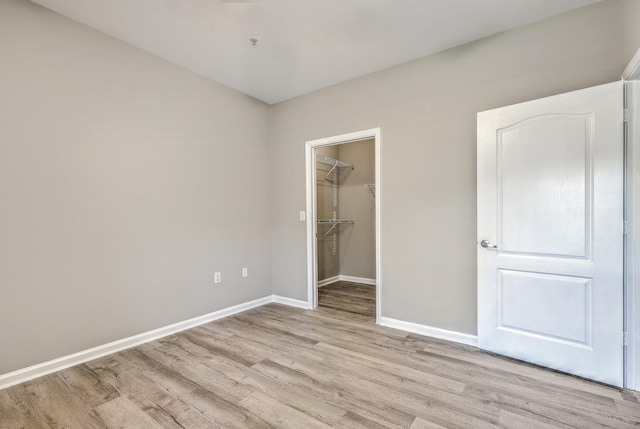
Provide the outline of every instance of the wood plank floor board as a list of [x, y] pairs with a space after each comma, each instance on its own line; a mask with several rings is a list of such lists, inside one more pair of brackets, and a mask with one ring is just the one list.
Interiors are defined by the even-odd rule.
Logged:
[[[238, 386], [244, 389], [250, 387], [244, 397], [257, 390], [247, 382], [247, 376], [253, 372], [241, 371], [238, 367], [230, 369], [230, 365], [224, 365], [224, 371], [219, 373], [213, 369], [221, 366], [223, 359], [228, 364], [230, 360], [218, 357], [209, 361], [209, 365], [204, 365], [200, 368], [196, 368], [192, 365], [176, 365], [175, 369], [192, 380], [198, 380], [202, 387], [214, 391], [221, 389], [225, 391], [233, 389]], [[304, 397], [300, 396], [299, 392], [287, 390], [288, 383], [279, 384], [270, 383], [269, 388], [260, 389], [264, 393], [268, 393], [279, 401], [287, 400], [287, 404], [298, 410], [303, 411], [322, 422], [336, 423], [345, 410], [327, 404], [319, 401], [313, 402]], [[156, 346], [150, 345], [144, 348], [145, 353], [162, 363], [167, 359], [173, 359], [175, 355], [165, 351], [171, 349], [171, 345], [167, 340]], [[229, 379], [226, 375], [237, 377], [237, 381]], [[268, 380], [263, 377], [262, 384], [268, 384]], [[186, 350], [185, 348], [181, 348], [178, 350]]]
[[533, 413], [521, 411], [520, 413], [513, 413], [506, 410], [501, 414], [500, 423], [501, 427], [521, 428], [550, 429], [570, 429], [574, 427], [570, 425], [559, 422], [554, 422], [544, 416], [540, 416]]
[[143, 375], [135, 368], [122, 361], [115, 355], [111, 355], [85, 364], [103, 380], [114, 388], [122, 396], [126, 397], [139, 408], [147, 414], [162, 427], [171, 429], [188, 428], [214, 428], [218, 426], [205, 419], [199, 411], [172, 395], [159, 385]]
[[301, 428], [385, 428], [400, 429], [485, 428], [640, 428], [640, 402], [635, 392], [618, 389], [483, 352], [473, 347], [375, 325], [375, 287], [347, 282], [338, 282], [319, 289], [320, 305], [315, 312], [272, 303], [0, 391], [0, 429], [29, 428], [166, 428], [170, 429]]
[[[408, 381], [395, 384], [381, 374], [372, 374], [368, 371], [359, 371], [356, 365], [340, 365], [337, 360], [332, 362], [328, 361], [324, 369], [325, 374], [333, 383], [338, 384], [355, 395], [367, 397], [379, 403], [385, 403], [393, 408], [409, 414], [432, 418], [457, 412], [459, 415], [456, 419], [463, 415], [465, 421], [474, 421], [475, 427], [493, 427], [497, 423], [500, 410], [496, 407], [486, 404], [482, 401], [470, 401], [462, 395], [457, 395], [433, 388], [420, 388]], [[311, 367], [309, 373], [316, 374], [323, 370], [323, 367]]]
[[561, 386], [612, 398], [613, 399], [621, 399], [622, 392], [634, 393], [621, 389], [612, 389], [608, 386], [593, 382], [577, 377], [569, 377], [565, 374], [499, 356], [468, 346], [464, 348], [457, 348], [447, 347], [447, 341], [429, 338], [431, 344], [424, 352], [432, 352], [439, 356], [451, 358], [474, 365], [480, 365], [490, 370], [494, 369], [508, 372], [517, 377], [522, 377], [523, 382], [533, 379], [543, 382]]
[[[339, 346], [347, 347], [351, 346], [361, 348], [366, 352], [378, 353], [382, 354], [394, 350], [406, 354], [411, 354], [412, 352], [403, 347], [406, 340], [402, 338], [385, 337], [384, 332], [379, 329], [370, 331], [363, 330], [359, 330], [356, 325], [343, 324], [328, 322], [324, 322], [328, 330], [335, 335], [328, 336], [321, 331], [313, 330], [309, 330], [306, 335], [315, 340]], [[306, 321], [299, 320], [298, 325], [298, 329], [306, 329]]]
[[[236, 380], [244, 375], [247, 370], [247, 366], [242, 362], [238, 362], [225, 356], [216, 355], [200, 345], [192, 343], [182, 336], [175, 336], [174, 338], [157, 342], [149, 343], [149, 349], [146, 351], [152, 356], [166, 356], [159, 359], [171, 359], [173, 354], [181, 354], [184, 359], [184, 364], [174, 362], [173, 364], [176, 370], [183, 370], [185, 375], [191, 372], [200, 373], [202, 377], [208, 377], [210, 383], [214, 383], [220, 387], [228, 385], [232, 386], [236, 384]], [[186, 367], [193, 367], [198, 367], [193, 371]], [[198, 378], [197, 374], [191, 377]]]
[[[241, 399], [245, 398], [258, 389], [254, 389], [247, 381], [246, 377], [250, 372], [240, 364], [234, 365], [234, 361], [225, 356], [218, 356], [214, 358], [208, 358], [201, 353], [207, 353], [206, 349], [202, 348], [198, 358], [208, 361], [208, 367], [194, 368], [193, 366], [176, 364], [175, 369], [192, 380], [197, 380], [206, 389], [213, 391], [233, 389], [235, 384], [243, 389], [251, 387]], [[319, 402], [311, 403], [297, 392], [288, 392], [282, 389], [287, 385], [277, 386], [272, 383], [269, 389], [262, 389], [263, 393], [268, 393], [277, 400], [286, 400], [291, 407], [305, 412], [319, 421], [326, 421], [330, 423], [336, 423], [345, 410]], [[173, 360], [177, 358], [181, 351], [193, 355], [200, 346], [194, 344], [192, 348], [182, 347], [175, 348], [173, 352], [166, 352], [171, 349], [178, 336], [172, 336], [156, 344], [151, 343], [140, 347], [146, 354], [162, 363], [171, 365]], [[226, 378], [227, 375], [238, 377], [242, 384]], [[225, 370], [219, 373], [213, 370], [222, 366]], [[263, 384], [268, 380], [262, 379]]]
[[332, 400], [327, 400], [315, 391], [307, 391], [305, 395], [300, 395], [299, 389], [295, 386], [286, 384], [263, 374], [258, 370], [248, 372], [242, 379], [241, 382], [253, 387], [255, 391], [259, 392], [291, 407], [319, 421], [328, 425], [333, 426], [337, 423], [342, 415], [346, 412], [346, 408], [336, 405]]
[[631, 421], [625, 421], [626, 417], [613, 410], [607, 414], [603, 414], [596, 412], [589, 412], [583, 409], [576, 409], [549, 399], [549, 395], [543, 396], [531, 397], [525, 393], [521, 395], [514, 390], [499, 392], [492, 390], [485, 390], [469, 386], [465, 392], [468, 397], [486, 401], [512, 413], [528, 417], [533, 421], [559, 425], [566, 425], [571, 427], [616, 428], [626, 428], [635, 427], [635, 423]]
[[365, 377], [348, 375], [347, 371], [342, 371], [338, 368], [331, 368], [331, 378], [332, 384], [338, 384], [354, 395], [367, 398], [380, 404], [384, 403], [396, 410], [403, 412], [407, 415], [416, 415], [428, 418], [442, 419], [442, 415], [458, 414], [455, 418], [448, 420], [450, 424], [461, 418], [465, 421], [474, 421], [474, 427], [494, 427], [500, 410], [495, 407], [485, 405], [479, 401], [473, 402], [467, 400], [461, 396], [449, 395], [445, 392], [434, 389], [423, 389], [423, 393], [416, 389], [406, 388], [406, 382], [400, 387], [391, 388], [384, 382], [379, 380], [374, 382]]
[[347, 411], [342, 417], [335, 427], [346, 429], [386, 429], [386, 426], [379, 424], [376, 422], [365, 417], [359, 415], [351, 411]]
[[622, 416], [623, 416], [629, 420], [635, 422], [638, 418], [638, 405], [634, 403], [625, 401], [616, 401], [616, 408], [618, 412]]
[[170, 393], [161, 386], [145, 376], [137, 370], [123, 364], [116, 359], [108, 357], [89, 363], [89, 366], [117, 389], [122, 396], [126, 396], [133, 403], [148, 415], [163, 428], [177, 429], [182, 428], [219, 428], [220, 426], [207, 419], [200, 410], [195, 407], [193, 403], [186, 403], [190, 398], [179, 399], [180, 393], [174, 392]]
[[[176, 362], [171, 355], [166, 353], [167, 347], [163, 347], [159, 349], [148, 347], [143, 349], [146, 355], [166, 366], [169, 370], [178, 375], [189, 382], [181, 383], [180, 389], [195, 390], [202, 389], [214, 391], [225, 400], [231, 402], [236, 402], [251, 394], [253, 390], [236, 382], [221, 372], [213, 369], [216, 365], [224, 359], [219, 357], [213, 362], [198, 361], [186, 362]], [[149, 377], [156, 377], [155, 373]]]
[[273, 337], [271, 341], [274, 341], [286, 343], [287, 346], [298, 347], [305, 345], [311, 347], [315, 345], [318, 341], [307, 337], [307, 336], [293, 332], [290, 325], [286, 326], [279, 326], [274, 323], [263, 319], [257, 319], [248, 315], [242, 315], [242, 314], [233, 320], [237, 322], [237, 328], [241, 328], [243, 333], [247, 333], [246, 325], [248, 324], [253, 327], [253, 331], [259, 335], [259, 338], [265, 336]]
[[[138, 372], [178, 398], [188, 403], [196, 391], [199, 398], [206, 397], [207, 401], [211, 401], [224, 406], [221, 408], [227, 408], [227, 404], [234, 404], [252, 393], [252, 389], [248, 387], [231, 381], [218, 384], [214, 383], [225, 378], [219, 377], [212, 381], [210, 378], [213, 374], [206, 366], [198, 362], [198, 365], [178, 365], [171, 369], [169, 362], [166, 366], [146, 353], [144, 361], [153, 361], [161, 364], [155, 368], [148, 368], [132, 360], [130, 355], [125, 357], [128, 361], [137, 366]], [[212, 394], [202, 394], [208, 391]]]
[[[302, 360], [298, 360], [294, 368], [287, 368], [272, 362], [264, 362], [256, 366], [261, 373], [282, 383], [286, 383], [295, 388], [298, 392], [305, 391], [307, 397], [313, 397], [347, 410], [353, 411], [373, 421], [378, 422], [392, 428], [408, 428], [415, 416], [389, 405], [385, 401], [367, 394], [363, 395], [361, 391], [353, 388], [341, 380], [336, 382], [336, 377], [331, 375], [331, 368], [321, 367], [319, 371], [313, 374], [313, 383], [308, 382], [309, 377], [303, 376], [306, 368]], [[315, 364], [316, 362], [307, 361], [307, 364]]]
[[82, 401], [80, 397], [74, 396], [59, 378], [57, 374], [51, 374], [25, 383], [21, 394], [17, 392], [16, 397], [23, 396], [19, 400], [35, 411], [34, 415], [37, 415], [39, 420], [46, 423], [50, 427], [77, 428], [97, 429], [106, 427], [102, 421], [95, 415], [95, 409], [88, 408]]
[[[517, 366], [518, 370], [529, 369], [537, 376], [551, 374], [570, 386], [574, 382], [581, 387], [589, 386], [589, 390], [579, 389], [575, 387], [563, 386], [547, 383], [541, 383], [538, 378], [525, 377], [515, 372], [510, 372], [495, 368], [492, 364], [488, 369], [469, 362], [465, 367], [472, 370], [475, 374], [486, 372], [487, 379], [478, 382], [470, 380], [467, 395], [473, 386], [479, 387], [486, 386], [492, 376], [504, 376], [515, 379], [514, 383], [510, 383], [506, 378], [499, 380], [493, 392], [500, 392], [511, 398], [516, 393], [523, 396], [522, 400], [529, 403], [536, 399], [541, 405], [547, 405], [553, 408], [565, 409], [574, 412], [586, 412], [597, 420], [599, 416], [609, 416], [615, 413], [616, 402], [611, 398], [620, 397], [620, 392], [634, 396], [633, 392], [629, 392], [621, 389], [615, 389], [573, 377], [517, 362], [508, 362]], [[624, 427], [637, 421], [637, 415], [630, 419], [626, 419], [619, 416], [612, 420], [607, 418], [601, 423], [606, 426], [610, 425]], [[436, 353], [431, 354], [426, 353], [431, 361], [442, 359], [449, 362], [456, 361], [445, 356], [440, 356]], [[596, 426], [597, 422], [591, 422], [591, 425]], [[495, 361], [496, 357], [490, 356]], [[500, 360], [507, 362], [504, 358]]]
[[276, 329], [269, 329], [253, 326], [252, 329], [242, 329], [243, 324], [242, 319], [238, 319], [235, 323], [229, 323], [228, 328], [237, 334], [227, 339], [227, 343], [242, 351], [258, 352], [263, 359], [266, 358], [278, 361], [286, 361], [291, 360], [291, 356], [295, 356], [299, 354], [311, 354], [316, 353], [312, 346], [318, 342], [307, 338], [303, 341], [294, 341], [295, 336], [286, 336], [280, 335], [280, 331]]
[[496, 392], [524, 394], [530, 400], [534, 399], [545, 402], [553, 397], [553, 404], [566, 406], [572, 409], [607, 415], [615, 411], [615, 401], [610, 397], [578, 390], [568, 387], [560, 387], [550, 384], [543, 384], [534, 378], [530, 378], [498, 369], [489, 369], [479, 365], [467, 364], [463, 367], [456, 367], [461, 364], [454, 359], [428, 354], [429, 362], [441, 363], [453, 366], [460, 373], [466, 368], [472, 371], [477, 377], [467, 382], [468, 386], [473, 386], [481, 388], [493, 387]]
[[23, 389], [17, 388], [10, 391], [7, 389], [0, 391], [0, 428], [5, 429], [18, 429], [31, 428], [36, 429], [51, 428], [41, 415], [21, 398], [23, 394]]
[[491, 407], [468, 403], [457, 404], [464, 401], [463, 397], [456, 398], [451, 402], [444, 404], [440, 399], [435, 399], [443, 393], [438, 394], [436, 389], [422, 389], [435, 395], [433, 398], [419, 394], [419, 390], [410, 391], [404, 388], [389, 389], [384, 383], [370, 381], [362, 375], [354, 376], [353, 368], [346, 368], [342, 365], [333, 366], [329, 361], [321, 363], [307, 363], [306, 367], [299, 362], [296, 366], [296, 370], [290, 370], [274, 363], [266, 361], [256, 365], [264, 373], [290, 384], [296, 384], [302, 389], [313, 389], [315, 384], [319, 381], [329, 385], [338, 385], [354, 396], [365, 397], [372, 401], [389, 404], [393, 408], [409, 415], [417, 409], [421, 409], [420, 413], [429, 407], [429, 412], [424, 415], [431, 417], [444, 413], [449, 414], [444, 408], [457, 408], [470, 416], [464, 420], [471, 420], [477, 417], [476, 426], [481, 427], [493, 427], [486, 421], [497, 421], [498, 410], [490, 410]]
[[[459, 392], [453, 393], [445, 389], [432, 385], [427, 389], [427, 385], [402, 377], [391, 375], [385, 372], [365, 370], [359, 365], [355, 365], [351, 362], [334, 360], [332, 367], [340, 374], [350, 373], [359, 375], [353, 381], [361, 384], [366, 388], [380, 392], [381, 398], [388, 398], [395, 394], [399, 394], [401, 406], [407, 404], [407, 398], [428, 403], [432, 405], [438, 404], [496, 423], [500, 412], [500, 408], [487, 405], [485, 401], [474, 400]], [[414, 412], [407, 408], [406, 412]]]
[[210, 351], [211, 353], [226, 357], [230, 359], [243, 364], [248, 367], [264, 358], [247, 350], [240, 350], [230, 345], [228, 340], [234, 338], [234, 335], [224, 340], [210, 341], [206, 336], [206, 335], [197, 330], [191, 330], [180, 334], [187, 338], [190, 341]]
[[[503, 382], [519, 386], [536, 380], [525, 380], [517, 374], [508, 374], [497, 382], [493, 379], [499, 374], [499, 370], [494, 373], [486, 372], [480, 367], [476, 367], [471, 376], [467, 373], [469, 368], [465, 368], [457, 369], [453, 363], [445, 359], [440, 362], [434, 359], [419, 359], [417, 363], [414, 355], [407, 361], [402, 361], [403, 357], [395, 355], [394, 359], [409, 367], [425, 371], [432, 371], [437, 374], [441, 374], [445, 377], [466, 382], [475, 382], [479, 384], [486, 382], [490, 382], [499, 385]], [[376, 349], [369, 351], [369, 356], [381, 357]], [[359, 353], [366, 355], [362, 350], [358, 350]], [[348, 349], [343, 353], [352, 353]]]
[[86, 365], [79, 365], [63, 370], [57, 373], [58, 378], [62, 381], [71, 396], [78, 399], [89, 408], [97, 406], [110, 401], [120, 396], [116, 389], [102, 379], [96, 374]]
[[107, 427], [127, 429], [147, 428], [150, 429], [163, 429], [155, 421], [128, 399], [125, 397], [119, 397], [108, 402], [102, 404], [96, 407], [96, 412]]
[[[432, 422], [423, 419], [417, 416], [410, 428], [411, 429], [448, 429], [444, 426], [442, 426]], [[523, 427], [525, 426], [521, 426], [519, 427]]]
[[346, 363], [351, 363], [357, 365], [360, 373], [371, 379], [386, 379], [393, 383], [401, 384], [414, 383], [422, 389], [432, 389], [445, 391], [456, 394], [461, 394], [464, 390], [466, 386], [465, 382], [455, 380], [393, 362], [386, 361], [362, 355], [346, 353], [338, 348], [334, 348], [332, 353], [332, 347], [322, 343], [317, 346], [329, 355], [324, 361], [333, 362], [340, 367]]
[[[210, 421], [217, 427], [228, 429], [250, 427], [263, 428], [270, 427], [265, 422], [242, 409], [237, 405], [239, 401], [253, 392], [248, 386], [236, 384], [230, 389], [212, 387], [211, 390], [203, 387], [200, 383], [209, 384], [202, 381], [206, 374], [197, 375], [183, 367], [175, 370], [160, 364], [147, 368], [140, 362], [158, 362], [146, 354], [144, 358], [129, 355], [125, 358], [136, 366], [139, 373], [164, 389], [170, 394], [181, 401], [192, 406], [196, 410], [200, 411], [206, 419]], [[183, 371], [188, 373], [189, 377], [182, 374]], [[120, 353], [127, 355], [126, 351]]]
[[[408, 423], [413, 419], [412, 415], [400, 413], [395, 410], [388, 410], [386, 406], [356, 397], [328, 380], [324, 376], [315, 377], [311, 380], [299, 371], [276, 363], [265, 360], [252, 368], [256, 372], [250, 372], [240, 381], [251, 385], [262, 392], [267, 392], [271, 395], [286, 396], [287, 403], [300, 410], [308, 408], [310, 403], [312, 407], [326, 408], [328, 417], [320, 420], [327, 422], [334, 421], [350, 409], [383, 421], [388, 423], [387, 427], [400, 428], [408, 427]], [[316, 414], [319, 410], [313, 410], [307, 414]], [[301, 390], [306, 394], [300, 395]], [[312, 359], [306, 361], [317, 362]], [[298, 360], [306, 360], [302, 358]]]
[[302, 428], [309, 429], [322, 429], [332, 427], [315, 419], [310, 416], [295, 409], [287, 405], [259, 392], [255, 392], [240, 402], [241, 406], [251, 412], [259, 416], [275, 428], [289, 429], [298, 429]]
[[208, 419], [198, 410], [190, 404], [183, 401], [170, 395], [165, 391], [157, 389], [152, 389], [142, 394], [127, 396], [130, 400], [135, 405], [157, 423], [160, 427], [170, 429], [181, 429], [218, 428], [221, 427]]

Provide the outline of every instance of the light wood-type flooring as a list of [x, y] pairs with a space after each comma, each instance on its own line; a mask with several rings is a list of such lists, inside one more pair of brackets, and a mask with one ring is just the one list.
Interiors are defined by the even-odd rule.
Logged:
[[341, 282], [320, 289], [320, 307], [313, 312], [273, 303], [0, 391], [0, 428], [199, 428], [410, 428], [414, 429], [467, 428], [628, 428], [640, 426], [640, 406], [637, 394], [483, 353], [475, 348], [377, 326], [374, 322], [374, 287]]

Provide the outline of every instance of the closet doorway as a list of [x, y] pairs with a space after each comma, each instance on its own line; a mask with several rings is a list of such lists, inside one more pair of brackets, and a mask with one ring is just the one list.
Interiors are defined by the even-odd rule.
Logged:
[[379, 128], [360, 132], [307, 142], [306, 147], [307, 191], [307, 244], [308, 292], [309, 308], [315, 308], [319, 305], [374, 317], [379, 321], [381, 304], [380, 259], [380, 167], [380, 135]]

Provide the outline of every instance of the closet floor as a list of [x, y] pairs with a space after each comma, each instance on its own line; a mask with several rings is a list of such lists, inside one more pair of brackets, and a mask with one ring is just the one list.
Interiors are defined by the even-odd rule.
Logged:
[[640, 426], [640, 404], [636, 392], [617, 389], [483, 353], [476, 348], [378, 326], [373, 319], [373, 286], [335, 285], [321, 288], [321, 306], [314, 311], [269, 304], [0, 391], [0, 428], [148, 428], [225, 428], [410, 428], [414, 429], [471, 428], [628, 428]]
[[326, 308], [330, 308], [370, 317], [375, 321], [376, 309], [375, 301], [376, 295], [375, 286], [361, 284], [343, 281], [339, 281], [326, 286], [318, 288], [318, 306]]

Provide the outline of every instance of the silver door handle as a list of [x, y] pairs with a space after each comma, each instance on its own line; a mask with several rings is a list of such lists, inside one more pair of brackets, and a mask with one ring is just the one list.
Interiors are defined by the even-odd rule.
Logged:
[[484, 248], [488, 248], [497, 249], [498, 246], [496, 245], [491, 244], [491, 242], [487, 240], [482, 240], [480, 243], [480, 245]]

